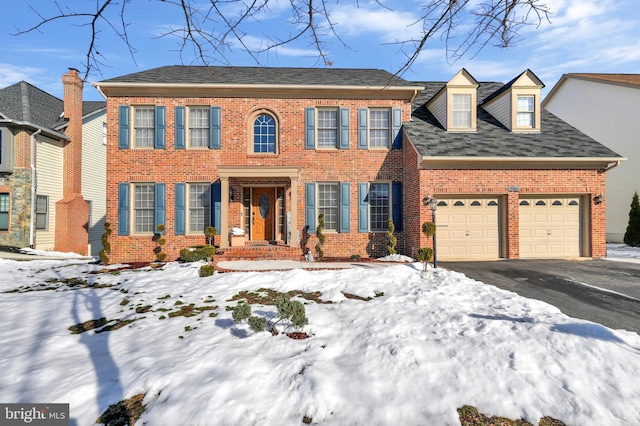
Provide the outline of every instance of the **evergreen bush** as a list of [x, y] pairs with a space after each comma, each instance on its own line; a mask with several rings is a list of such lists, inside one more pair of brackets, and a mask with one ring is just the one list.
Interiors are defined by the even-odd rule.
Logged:
[[623, 240], [626, 245], [633, 247], [640, 247], [640, 204], [639, 197], [636, 191], [632, 199], [631, 207], [629, 213], [629, 220], [628, 224]]
[[240, 301], [233, 310], [232, 317], [235, 323], [238, 323], [249, 318], [251, 315], [251, 306], [245, 301]]
[[[434, 255], [434, 250], [428, 246], [423, 248], [419, 248], [417, 253], [418, 259], [423, 265], [423, 271], [427, 271], [428, 267], [428, 263]], [[424, 222], [422, 225], [422, 231], [424, 235], [428, 238], [432, 237], [436, 231], [436, 227], [435, 223], [431, 222]]]
[[200, 275], [201, 277], [205, 277], [213, 275], [215, 271], [215, 266], [213, 265], [202, 265], [200, 268]]
[[323, 233], [325, 226], [325, 218], [322, 212], [318, 217], [318, 225], [316, 229], [317, 236], [318, 242], [315, 247], [319, 259], [323, 258], [324, 254], [322, 247], [324, 244], [326, 238]]
[[253, 331], [259, 332], [260, 331], [264, 331], [266, 326], [267, 320], [265, 317], [259, 316], [252, 316], [248, 319], [248, 323], [250, 327]]
[[205, 235], [207, 240], [207, 244], [210, 245], [214, 245], [214, 241], [215, 237], [217, 234], [217, 230], [215, 227], [211, 226], [207, 226], [205, 229]]
[[109, 263], [109, 256], [108, 256], [111, 252], [111, 248], [109, 238], [112, 233], [110, 222], [105, 222], [104, 227], [104, 232], [102, 235], [102, 243], [103, 249], [99, 253], [99, 258], [101, 263], [105, 265]]
[[198, 246], [186, 248], [180, 250], [180, 260], [184, 262], [194, 262], [202, 260], [209, 261], [215, 254], [216, 250], [214, 246], [208, 245], [203, 246]]
[[395, 247], [396, 247], [397, 243], [397, 238], [394, 236], [395, 228], [392, 218], [388, 218], [388, 228], [386, 232], [387, 239], [388, 243], [388, 251], [390, 255], [397, 254]]

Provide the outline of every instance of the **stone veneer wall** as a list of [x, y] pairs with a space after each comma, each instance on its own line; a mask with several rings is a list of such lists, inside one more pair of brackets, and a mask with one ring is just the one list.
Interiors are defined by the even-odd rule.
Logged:
[[12, 174], [8, 174], [0, 175], [0, 192], [5, 192], [9, 193], [10, 210], [9, 223], [9, 230], [0, 232], [0, 245], [23, 247], [29, 247], [29, 225], [31, 221], [31, 192], [32, 182], [30, 169], [16, 168]]

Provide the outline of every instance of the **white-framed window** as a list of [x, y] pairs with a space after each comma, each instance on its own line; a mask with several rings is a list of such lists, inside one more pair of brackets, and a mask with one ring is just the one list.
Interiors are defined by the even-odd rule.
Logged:
[[92, 210], [93, 208], [93, 204], [91, 200], [85, 200], [88, 206], [88, 220], [87, 227], [88, 225], [88, 230], [91, 230], [93, 227], [93, 218], [92, 214], [93, 214]]
[[534, 96], [527, 95], [525, 96], [517, 96], [517, 108], [516, 121], [517, 127], [528, 128], [533, 128], [535, 123], [534, 118], [534, 100], [535, 102]]
[[9, 229], [9, 193], [0, 193], [0, 231], [5, 231]]
[[471, 120], [472, 116], [471, 111], [471, 94], [452, 94], [452, 128], [471, 128]]
[[136, 233], [155, 233], [155, 185], [152, 183], [144, 183], [142, 184], [134, 184], [134, 229]]
[[210, 127], [210, 107], [189, 107], [189, 147], [205, 148], [209, 147]]
[[324, 214], [325, 226], [325, 230], [336, 231], [339, 229], [339, 219], [338, 215], [339, 207], [339, 183], [317, 183], [318, 192], [317, 190], [318, 204], [318, 214]]
[[317, 138], [317, 148], [337, 148], [338, 138], [338, 109], [331, 109], [323, 108], [317, 110], [318, 117], [317, 120], [317, 127], [318, 131]]
[[390, 184], [387, 182], [371, 182], [369, 185], [369, 192], [368, 196], [369, 202], [369, 222], [370, 230], [374, 232], [379, 231], [386, 231], [388, 228], [388, 221], [390, 217], [391, 210], [390, 205], [391, 201], [390, 194]]
[[49, 197], [45, 195], [36, 195], [36, 207], [35, 211], [36, 217], [36, 229], [44, 230], [48, 230], [49, 218]]
[[390, 109], [369, 109], [369, 146], [379, 148], [377, 147], [388, 148], [390, 144], [391, 125], [390, 116]]
[[135, 147], [147, 147], [154, 148], [155, 117], [155, 107], [134, 107], [134, 125]]
[[254, 117], [252, 131], [253, 129], [253, 153], [270, 153], [274, 154], [277, 153], [277, 123], [275, 117], [271, 114], [267, 112], [261, 112]]
[[108, 123], [104, 122], [102, 124], [102, 143], [105, 147], [107, 144], [107, 124]]
[[207, 226], [209, 226], [210, 209], [210, 189], [211, 185], [208, 183], [192, 183], [188, 185], [189, 187], [189, 200], [188, 204], [189, 208], [189, 233], [195, 233], [202, 234]]

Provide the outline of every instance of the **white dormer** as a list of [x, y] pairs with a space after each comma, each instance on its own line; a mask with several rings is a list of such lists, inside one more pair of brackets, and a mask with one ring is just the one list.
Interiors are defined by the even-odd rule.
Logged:
[[448, 131], [455, 132], [476, 132], [477, 100], [477, 89], [479, 85], [477, 81], [463, 68], [425, 105], [432, 113], [443, 127]]
[[541, 99], [541, 89], [545, 86], [533, 72], [528, 69], [507, 84], [494, 95], [490, 96], [481, 106], [507, 128], [513, 132], [539, 132], [541, 129], [540, 123]]

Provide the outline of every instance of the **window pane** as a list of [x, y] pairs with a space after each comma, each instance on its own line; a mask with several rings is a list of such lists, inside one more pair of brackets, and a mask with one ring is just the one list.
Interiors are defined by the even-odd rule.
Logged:
[[191, 146], [196, 147], [209, 147], [209, 108], [191, 108], [189, 112], [190, 143]]
[[134, 199], [135, 221], [135, 228], [136, 232], [155, 232], [154, 225], [154, 187], [153, 183], [148, 185], [136, 185], [135, 188]]
[[190, 221], [189, 230], [192, 232], [203, 232], [208, 225], [210, 198], [209, 192], [210, 184], [191, 184], [189, 187], [189, 209]]
[[318, 185], [318, 212], [324, 214], [325, 220], [325, 229], [330, 230], [338, 230], [338, 184], [322, 184], [322, 183]]
[[385, 231], [388, 229], [389, 209], [389, 184], [385, 183], [371, 183], [369, 187], [369, 201], [370, 223], [371, 231]]
[[40, 229], [44, 230], [48, 228], [48, 196], [37, 195], [36, 200], [36, 229]]
[[534, 127], [534, 96], [518, 96], [517, 101], [517, 127]]
[[452, 119], [452, 127], [457, 128], [471, 128], [471, 95], [465, 94], [453, 94]]
[[8, 230], [9, 205], [9, 194], [0, 194], [0, 230]]
[[370, 146], [375, 147], [388, 147], [390, 138], [389, 119], [389, 110], [370, 110], [370, 119], [369, 123], [370, 129], [369, 134], [370, 142]]
[[275, 120], [269, 115], [263, 114], [258, 116], [254, 122], [254, 152], [259, 153], [275, 153], [276, 134], [275, 130]]
[[135, 108], [135, 131], [136, 147], [154, 147], [154, 108]]
[[338, 125], [337, 118], [337, 110], [318, 110], [318, 147], [337, 147], [337, 142]]

